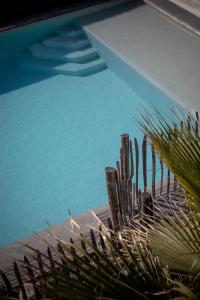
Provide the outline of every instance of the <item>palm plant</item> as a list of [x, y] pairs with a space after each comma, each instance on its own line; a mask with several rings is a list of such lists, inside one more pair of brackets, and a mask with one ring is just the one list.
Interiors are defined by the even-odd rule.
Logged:
[[195, 299], [195, 296], [188, 292], [189, 290], [183, 286], [183, 282], [187, 282], [187, 284], [197, 291], [200, 297], [200, 147], [199, 126], [198, 113], [195, 115], [191, 113], [187, 118], [184, 115], [181, 119], [177, 113], [172, 111], [172, 120], [167, 122], [158, 111], [150, 114], [145, 111], [142, 115], [141, 125], [156, 151], [168, 167], [174, 174], [184, 189], [186, 197], [186, 201], [190, 208], [189, 216], [180, 209], [178, 216], [175, 212], [173, 217], [168, 217], [159, 224], [154, 227], [150, 232], [149, 237], [154, 255], [158, 255], [162, 263], [168, 265], [173, 273], [180, 276], [182, 282], [178, 283], [179, 288], [188, 299]]
[[[198, 133], [197, 119], [190, 114], [189, 122], [174, 115], [180, 126], [174, 121], [167, 122], [159, 113], [150, 114], [145, 112], [140, 123], [145, 132], [156, 151], [170, 169], [176, 176], [185, 191], [187, 204], [191, 207], [189, 215], [181, 210], [173, 216], [168, 216], [157, 224], [152, 222], [147, 226], [143, 225], [140, 229], [125, 228], [120, 232], [116, 233], [100, 224], [101, 228], [99, 235], [100, 241], [99, 245], [94, 237], [95, 232], [91, 231], [91, 239], [80, 233], [76, 243], [58, 240], [58, 249], [52, 248], [59, 259], [52, 262], [52, 257], [41, 253], [45, 261], [45, 267], [42, 271], [40, 279], [37, 283], [37, 287], [43, 291], [49, 299], [102, 299], [106, 300], [123, 299], [177, 299], [182, 300], [199, 299], [200, 295], [200, 139]], [[32, 249], [37, 256], [39, 251]]]
[[[100, 299], [104, 300], [119, 299], [171, 299], [173, 293], [170, 289], [174, 286], [167, 267], [161, 265], [159, 259], [153, 255], [147, 239], [139, 232], [127, 229], [120, 233], [116, 233], [106, 228], [101, 222], [101, 229], [99, 233], [101, 241], [99, 245], [93, 238], [93, 242], [81, 233], [79, 237], [79, 242], [75, 243], [67, 243], [58, 239], [58, 250], [53, 249], [61, 260], [55, 260], [54, 265], [45, 263], [46, 272], [43, 271], [41, 279], [38, 283], [38, 287], [48, 296], [52, 299]], [[47, 261], [49, 259], [45, 254], [40, 255]]]

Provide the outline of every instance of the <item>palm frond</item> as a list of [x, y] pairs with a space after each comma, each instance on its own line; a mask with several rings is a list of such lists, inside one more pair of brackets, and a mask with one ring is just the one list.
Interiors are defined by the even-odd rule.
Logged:
[[146, 111], [142, 115], [142, 120], [139, 122], [158, 154], [171, 171], [177, 178], [187, 194], [188, 200], [190, 205], [195, 211], [200, 212], [200, 138], [198, 132], [197, 120], [193, 114], [190, 114], [189, 119], [184, 119], [179, 117], [175, 112], [171, 112], [171, 120], [167, 122], [159, 112], [150, 113]]
[[[60, 246], [63, 250], [63, 254], [54, 249], [61, 261], [52, 269], [47, 261], [48, 257], [41, 253], [41, 255], [46, 261], [46, 267], [48, 270], [48, 275], [43, 272], [38, 286], [52, 299], [117, 299], [154, 299], [154, 294], [158, 291], [168, 291], [172, 288], [171, 279], [168, 272], [168, 268], [160, 264], [159, 258], [154, 256], [148, 243], [145, 239], [141, 238], [133, 231], [118, 234], [111, 232], [106, 229], [99, 232], [100, 235], [104, 242], [104, 248], [94, 245], [89, 238], [86, 238], [83, 233], [79, 237], [79, 243], [68, 243], [58, 240]], [[157, 296], [156, 299], [170, 299], [168, 295], [161, 298]]]
[[200, 272], [200, 224], [193, 215], [187, 216], [183, 211], [179, 211], [179, 215], [175, 213], [173, 217], [169, 216], [165, 216], [165, 219], [162, 220], [160, 224], [155, 225], [155, 227], [150, 230], [148, 237], [153, 250], [154, 255], [158, 255], [162, 264], [164, 265], [168, 265], [172, 272], [181, 272], [187, 274], [194, 275]]

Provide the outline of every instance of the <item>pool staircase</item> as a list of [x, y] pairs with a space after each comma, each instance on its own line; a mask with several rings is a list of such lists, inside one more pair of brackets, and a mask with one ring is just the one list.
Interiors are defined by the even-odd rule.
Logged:
[[49, 71], [53, 72], [57, 74], [62, 74], [72, 76], [88, 76], [104, 70], [108, 67], [105, 62], [100, 56], [96, 49], [92, 46], [89, 40], [83, 30], [74, 24], [71, 24], [59, 29], [58, 29], [56, 33], [52, 36], [39, 42], [32, 45], [25, 51], [17, 55], [17, 60], [21, 66], [27, 68], [32, 69]]

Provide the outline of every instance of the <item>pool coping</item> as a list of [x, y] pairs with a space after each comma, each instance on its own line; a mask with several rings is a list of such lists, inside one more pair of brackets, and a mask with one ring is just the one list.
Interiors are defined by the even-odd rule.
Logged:
[[168, 0], [144, 0], [145, 3], [158, 11], [162, 14], [166, 16], [180, 25], [192, 33], [200, 37], [200, 18], [190, 12], [186, 10], [174, 3]]
[[[107, 3], [103, 2], [103, 3], [92, 4], [82, 8], [76, 9], [75, 8], [71, 10], [66, 8], [62, 8], [57, 10], [53, 9], [47, 12], [39, 13], [39, 16], [33, 16], [27, 19], [23, 18], [18, 20], [13, 24], [9, 25], [5, 25], [0, 26], [0, 33], [5, 32], [19, 28], [29, 26], [36, 23], [42, 23], [48, 20], [52, 19], [56, 19], [60, 17], [69, 16], [79, 17], [86, 14], [93, 12], [99, 9], [101, 10], [122, 4], [124, 3], [131, 2], [131, 0], [111, 0]], [[172, 2], [168, 0], [138, 0], [138, 2], [142, 2], [152, 7], [184, 27], [188, 30], [200, 36], [200, 25], [199, 18], [193, 14], [184, 9]]]

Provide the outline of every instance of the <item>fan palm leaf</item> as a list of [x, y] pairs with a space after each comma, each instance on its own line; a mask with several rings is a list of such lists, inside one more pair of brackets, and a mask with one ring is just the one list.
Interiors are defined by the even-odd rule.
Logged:
[[188, 121], [181, 118], [174, 112], [172, 112], [174, 120], [168, 122], [163, 118], [159, 112], [150, 113], [146, 111], [142, 115], [142, 120], [139, 120], [139, 122], [154, 147], [161, 158], [165, 163], [173, 174], [175, 175], [186, 192], [188, 200], [190, 205], [196, 212], [200, 213], [200, 138], [198, 134], [198, 130], [197, 121], [194, 115], [190, 114]]
[[160, 224], [155, 225], [155, 227], [150, 230], [149, 235], [150, 242], [153, 250], [154, 254], [159, 256], [161, 261], [163, 265], [168, 265], [173, 272], [181, 272], [187, 274], [193, 275], [197, 274], [200, 270], [200, 225], [196, 219], [191, 216], [189, 218], [184, 212], [180, 211], [178, 215], [175, 213], [173, 217], [167, 216], [162, 220]]
[[[176, 113], [172, 112], [173, 120], [166, 121], [156, 110], [153, 114], [146, 111], [142, 115], [142, 121], [139, 121], [150, 141], [157, 153], [165, 163], [170, 170], [174, 174], [185, 191], [187, 204], [188, 202], [190, 209], [188, 215], [180, 209], [177, 214], [175, 211], [173, 216], [166, 216], [163, 211], [163, 218], [160, 223], [154, 226], [149, 232], [149, 239], [154, 255], [158, 255], [162, 264], [169, 266], [171, 272], [194, 277], [200, 272], [200, 140], [198, 132], [198, 122], [194, 115], [190, 114], [189, 119], [180, 117]], [[198, 281], [199, 287], [200, 290], [200, 281]]]
[[53, 270], [48, 262], [48, 257], [41, 252], [41, 256], [47, 261], [45, 265], [48, 270], [47, 274], [43, 273], [38, 285], [50, 299], [116, 299], [142, 299], [146, 300], [151, 299], [170, 299], [168, 294], [163, 294], [162, 298], [154, 295], [158, 291], [169, 291], [173, 286], [167, 268], [161, 265], [158, 258], [153, 255], [150, 247], [145, 239], [141, 239], [136, 233], [130, 230], [125, 233], [112, 234], [106, 229], [99, 233], [104, 242], [104, 249], [99, 246], [94, 246], [90, 239], [81, 234], [79, 238], [80, 243], [71, 244], [58, 240], [60, 246], [63, 250], [63, 254], [54, 249], [52, 249], [61, 260], [61, 262], [56, 261], [56, 265]]

